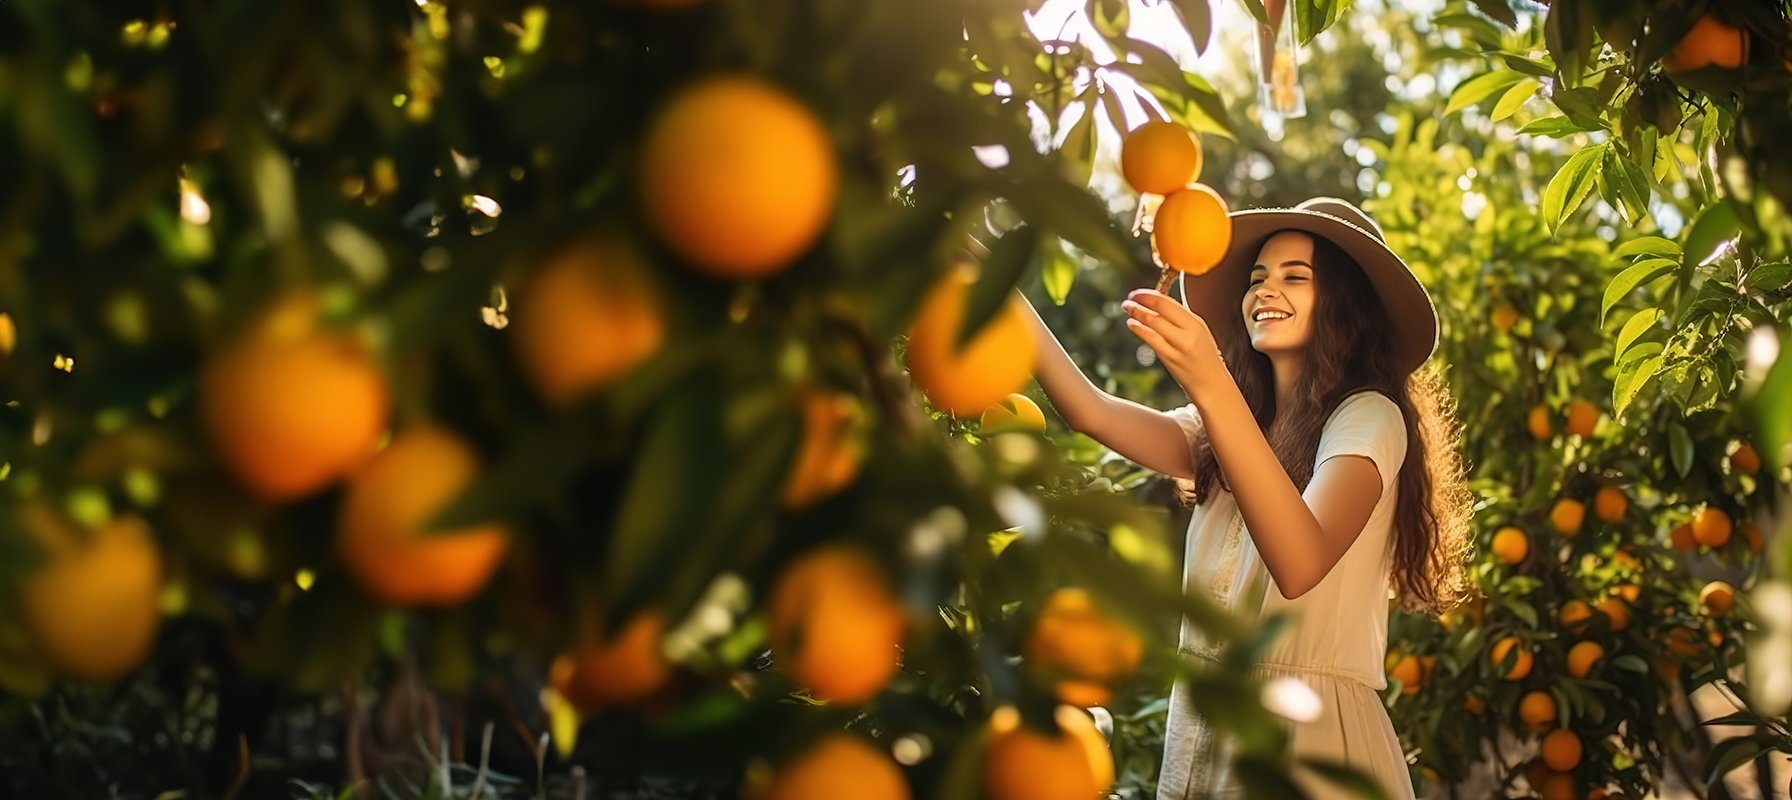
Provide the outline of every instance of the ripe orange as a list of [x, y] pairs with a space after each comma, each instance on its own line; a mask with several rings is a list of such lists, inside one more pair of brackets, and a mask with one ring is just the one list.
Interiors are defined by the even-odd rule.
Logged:
[[1513, 565], [1521, 563], [1528, 556], [1530, 547], [1528, 537], [1523, 530], [1512, 526], [1508, 526], [1499, 530], [1495, 535], [1492, 542], [1492, 552], [1506, 564]]
[[1664, 70], [1671, 76], [1707, 67], [1739, 69], [1747, 59], [1749, 41], [1745, 31], [1729, 24], [1711, 13], [1707, 13], [1696, 21], [1670, 53], [1660, 60]]
[[1711, 630], [1707, 632], [1707, 641], [1713, 649], [1721, 648], [1726, 640], [1723, 632], [1716, 630]]
[[1752, 522], [1743, 522], [1738, 527], [1739, 532], [1743, 535], [1749, 552], [1756, 554], [1763, 552], [1764, 546], [1763, 533], [1758, 525]]
[[1565, 630], [1577, 635], [1585, 632], [1589, 626], [1593, 612], [1591, 607], [1585, 602], [1574, 598], [1564, 603], [1559, 614], [1559, 622]]
[[1615, 552], [1611, 559], [1611, 563], [1624, 566], [1634, 573], [1640, 574], [1644, 571], [1644, 567], [1642, 563], [1637, 557], [1627, 550], [1620, 549]]
[[993, 800], [1084, 800], [1098, 796], [1112, 785], [1115, 775], [1114, 764], [1106, 743], [1086, 713], [1073, 707], [1060, 705], [1053, 714], [1060, 731], [1052, 736], [1023, 725], [1018, 711], [1011, 706], [999, 707], [990, 717], [984, 776], [985, 796]]
[[781, 495], [782, 505], [788, 509], [801, 509], [848, 486], [857, 476], [863, 455], [863, 448], [855, 435], [854, 422], [861, 410], [857, 399], [847, 394], [818, 389], [805, 389], [800, 396], [804, 427], [799, 449]]
[[546, 401], [561, 407], [585, 394], [615, 384], [661, 348], [665, 338], [665, 324], [660, 299], [641, 255], [629, 244], [615, 237], [580, 241], [547, 258], [524, 282], [516, 299], [510, 331], [519, 366]]
[[1470, 714], [1478, 716], [1486, 711], [1486, 703], [1485, 699], [1477, 695], [1469, 695], [1463, 702], [1463, 706]]
[[1673, 529], [1670, 535], [1671, 546], [1677, 550], [1689, 552], [1695, 550], [1697, 546], [1697, 542], [1690, 524], [1681, 524]]
[[49, 509], [33, 504], [20, 509], [20, 526], [46, 551], [47, 562], [24, 580], [19, 593], [19, 615], [40, 654], [60, 673], [81, 681], [112, 681], [126, 676], [141, 664], [151, 649], [161, 618], [158, 601], [163, 563], [146, 523], [134, 516], [116, 518], [90, 531], [82, 531]]
[[1519, 318], [1519, 313], [1512, 305], [1502, 303], [1495, 306], [1491, 316], [1491, 321], [1494, 328], [1502, 333], [1508, 333], [1515, 325]]
[[1631, 620], [1631, 613], [1630, 606], [1620, 597], [1608, 597], [1596, 603], [1596, 608], [1608, 617], [1612, 630], [1621, 632], [1627, 629]]
[[1058, 686], [1058, 695], [1064, 702], [1083, 707], [1103, 705], [1111, 698], [1106, 683], [1131, 674], [1138, 666], [1143, 656], [1143, 642], [1137, 633], [1099, 612], [1086, 590], [1071, 587], [1055, 591], [1045, 601], [1030, 633], [1027, 655], [1033, 666], [1047, 673], [1069, 678]]
[[985, 410], [980, 419], [980, 429], [986, 432], [993, 432], [1003, 430], [1045, 430], [1046, 422], [1043, 411], [1030, 397], [1019, 393], [1011, 393], [1001, 401]]
[[895, 672], [905, 624], [903, 610], [890, 591], [884, 575], [866, 555], [847, 546], [826, 546], [804, 555], [784, 569], [769, 597], [767, 611], [773, 655], [781, 669], [821, 699], [850, 705], [862, 702], [879, 693]]
[[1564, 430], [1566, 434], [1585, 438], [1592, 436], [1599, 416], [1598, 409], [1589, 402], [1582, 400], [1573, 400], [1567, 409]]
[[1721, 548], [1727, 544], [1732, 534], [1732, 520], [1725, 511], [1707, 506], [1695, 514], [1691, 524], [1694, 537], [1701, 544], [1714, 549]]
[[974, 270], [960, 267], [950, 270], [925, 300], [911, 328], [906, 360], [911, 376], [935, 406], [960, 418], [978, 414], [1027, 384], [1037, 355], [1034, 334], [1017, 301], [1011, 301], [961, 348], [954, 346], [964, 319], [967, 298], [975, 279]]
[[1546, 406], [1540, 404], [1533, 407], [1527, 415], [1527, 427], [1533, 438], [1539, 441], [1545, 441], [1551, 438], [1553, 434], [1552, 422]]
[[1402, 695], [1415, 695], [1422, 689], [1424, 678], [1424, 672], [1421, 662], [1415, 656], [1407, 655], [1399, 658], [1389, 670], [1389, 676], [1402, 682]]
[[1720, 618], [1728, 614], [1735, 606], [1735, 589], [1725, 581], [1713, 581], [1704, 586], [1700, 593], [1700, 602], [1709, 615]]
[[1762, 465], [1761, 457], [1752, 445], [1742, 442], [1735, 451], [1730, 454], [1729, 460], [1733, 469], [1753, 476], [1758, 473]]
[[1635, 584], [1621, 584], [1613, 587], [1612, 591], [1615, 596], [1620, 597], [1628, 603], [1634, 606], [1640, 596], [1640, 587]]
[[1552, 526], [1561, 536], [1572, 536], [1577, 535], [1583, 525], [1585, 514], [1585, 504], [1581, 501], [1569, 498], [1562, 498], [1557, 501], [1550, 513], [1550, 519]]
[[1600, 488], [1596, 494], [1594, 504], [1595, 514], [1598, 519], [1607, 523], [1617, 523], [1623, 519], [1628, 509], [1628, 500], [1623, 491], [1615, 487], [1607, 486]]
[[596, 622], [596, 614], [588, 619], [573, 650], [556, 658], [550, 669], [550, 685], [576, 709], [587, 712], [610, 706], [632, 703], [650, 695], [665, 683], [672, 671], [660, 649], [665, 627], [664, 615], [656, 609], [641, 611], [624, 625], [621, 634], [613, 638], [607, 637]]
[[760, 800], [831, 800], [844, 797], [865, 798], [869, 800], [906, 800], [911, 795], [901, 769], [886, 755], [852, 734], [834, 733], [781, 767], [770, 785], [763, 793], [753, 795]]
[[1126, 180], [1137, 192], [1165, 195], [1181, 190], [1198, 177], [1202, 163], [1202, 150], [1194, 133], [1176, 123], [1165, 121], [1151, 121], [1137, 127], [1126, 136], [1122, 146], [1121, 169]]
[[1521, 681], [1530, 674], [1533, 666], [1533, 656], [1528, 645], [1525, 645], [1516, 638], [1508, 636], [1495, 643], [1490, 652], [1490, 661], [1497, 670], [1505, 663], [1509, 655], [1516, 649], [1516, 658], [1503, 677], [1507, 681]]
[[457, 436], [443, 429], [425, 426], [404, 431], [350, 479], [340, 508], [336, 545], [337, 554], [354, 578], [372, 595], [385, 603], [401, 606], [450, 606], [463, 602], [484, 587], [508, 549], [508, 534], [500, 524], [486, 523], [447, 531], [431, 530], [431, 521], [473, 481], [480, 467], [476, 452]]
[[823, 124], [809, 108], [783, 90], [760, 79], [740, 74], [708, 78], [683, 89], [656, 115], [645, 135], [640, 161], [644, 211], [649, 224], [675, 253], [707, 272], [725, 278], [759, 278], [782, 271], [813, 244], [833, 213], [838, 186], [838, 171], [832, 139]]
[[1572, 774], [1557, 772], [1552, 772], [1543, 776], [1541, 784], [1537, 787], [1541, 800], [1579, 800], [1575, 780]]
[[1556, 719], [1557, 713], [1557, 705], [1552, 695], [1543, 691], [1531, 691], [1522, 697], [1518, 706], [1519, 717], [1524, 724], [1533, 731], [1541, 732], [1549, 729]]
[[256, 322], [208, 360], [199, 382], [201, 422], [221, 459], [242, 484], [266, 501], [290, 501], [316, 492], [371, 457], [389, 418], [388, 384], [364, 345], [351, 334], [318, 330], [319, 301], [314, 294], [300, 293], [275, 301]]
[[1585, 678], [1591, 673], [1592, 669], [1605, 654], [1603, 646], [1596, 641], [1583, 641], [1577, 643], [1570, 648], [1567, 655], [1567, 668], [1570, 675], [1575, 678]]
[[1685, 626], [1678, 626], [1668, 632], [1665, 643], [1669, 650], [1683, 657], [1692, 657], [1698, 654], [1702, 648], [1702, 641], [1696, 630]]
[[1204, 274], [1219, 265], [1229, 249], [1232, 237], [1232, 226], [1226, 203], [1216, 191], [1202, 184], [1194, 184], [1167, 195], [1156, 213], [1152, 235], [1155, 251], [1163, 263], [1182, 272], [1195, 275]]
[[1568, 772], [1578, 765], [1583, 755], [1583, 747], [1579, 737], [1572, 730], [1558, 729], [1546, 735], [1542, 741], [1541, 750], [1542, 759], [1547, 766], [1558, 772]]

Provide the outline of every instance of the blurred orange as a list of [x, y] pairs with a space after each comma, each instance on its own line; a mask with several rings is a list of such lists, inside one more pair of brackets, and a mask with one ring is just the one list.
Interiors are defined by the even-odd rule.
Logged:
[[1708, 67], [1727, 69], [1739, 69], [1747, 59], [1749, 44], [1746, 31], [1731, 25], [1712, 13], [1706, 13], [1697, 20], [1666, 57], [1659, 62], [1667, 73], [1674, 75]]
[[1490, 662], [1497, 669], [1506, 663], [1508, 656], [1516, 649], [1516, 658], [1502, 678], [1507, 681], [1521, 681], [1530, 674], [1533, 664], [1533, 655], [1528, 647], [1515, 637], [1505, 637], [1495, 643], [1490, 652]]
[[1566, 421], [1564, 427], [1564, 432], [1569, 435], [1586, 438], [1592, 436], [1600, 413], [1597, 408], [1587, 401], [1578, 399], [1571, 402], [1566, 412]]
[[1046, 429], [1046, 422], [1043, 410], [1027, 395], [1019, 393], [1011, 393], [1001, 401], [985, 410], [980, 418], [980, 430], [987, 433], [1005, 430], [1031, 430], [1042, 431]]
[[1523, 696], [1519, 702], [1518, 713], [1521, 721], [1533, 731], [1541, 732], [1550, 728], [1557, 716], [1557, 705], [1552, 695], [1543, 691], [1532, 691]]
[[1532, 408], [1527, 415], [1527, 427], [1533, 438], [1539, 441], [1545, 441], [1551, 438], [1553, 434], [1553, 430], [1548, 408], [1540, 403]]
[[809, 552], [784, 569], [768, 598], [767, 609], [773, 658], [782, 670], [821, 699], [849, 705], [861, 703], [879, 693], [894, 674], [905, 625], [904, 613], [878, 567], [862, 552], [849, 546], [831, 545]]
[[20, 526], [44, 549], [48, 561], [24, 579], [19, 596], [19, 616], [40, 654], [61, 674], [82, 681], [112, 681], [128, 675], [142, 663], [151, 649], [162, 616], [158, 604], [162, 574], [162, 559], [146, 523], [136, 516], [118, 517], [89, 531], [79, 531], [73, 523], [33, 502], [20, 509]]
[[1596, 494], [1594, 504], [1595, 514], [1597, 518], [1606, 523], [1617, 523], [1623, 519], [1628, 509], [1628, 500], [1623, 491], [1615, 487], [1608, 486], [1600, 488]]
[[665, 626], [663, 613], [650, 609], [640, 612], [624, 625], [621, 634], [613, 638], [607, 637], [593, 614], [587, 621], [573, 650], [558, 657], [551, 666], [549, 684], [576, 709], [587, 712], [610, 706], [635, 702], [653, 693], [665, 683], [672, 671], [660, 648]]
[[1559, 614], [1559, 621], [1565, 630], [1577, 635], [1585, 632], [1589, 626], [1593, 612], [1590, 606], [1585, 602], [1574, 598], [1564, 603]]
[[802, 509], [850, 485], [857, 476], [861, 465], [863, 446], [857, 441], [853, 427], [861, 407], [856, 397], [830, 390], [810, 388], [801, 392], [799, 398], [803, 419], [802, 439], [788, 478], [782, 491], [781, 502], [786, 509]]
[[1711, 581], [1701, 591], [1699, 597], [1701, 604], [1711, 616], [1720, 618], [1727, 615], [1735, 606], [1735, 590], [1729, 583], [1722, 581]]
[[956, 344], [964, 318], [968, 296], [976, 277], [974, 269], [954, 266], [929, 293], [911, 327], [905, 359], [912, 377], [935, 406], [961, 418], [977, 415], [1023, 387], [1030, 378], [1037, 352], [1033, 333], [1017, 301], [1010, 301], [980, 330], [960, 348]]
[[1628, 628], [1631, 620], [1631, 612], [1630, 607], [1622, 598], [1613, 596], [1602, 599], [1596, 604], [1596, 608], [1609, 619], [1611, 627], [1614, 631], [1622, 631]]
[[1560, 498], [1552, 508], [1550, 514], [1551, 525], [1558, 534], [1565, 536], [1574, 536], [1579, 532], [1584, 522], [1585, 514], [1585, 504], [1578, 500], [1567, 498]]
[[612, 236], [578, 242], [555, 253], [524, 279], [510, 313], [510, 335], [520, 368], [550, 405], [566, 405], [582, 395], [615, 384], [663, 346], [666, 325], [659, 296], [642, 257], [632, 245]]
[[905, 800], [910, 797], [909, 788], [901, 770], [888, 755], [874, 748], [858, 737], [847, 733], [834, 733], [781, 767], [765, 792], [751, 794], [758, 800], [831, 800], [848, 797], [870, 800]]
[[1570, 675], [1575, 678], [1585, 678], [1591, 673], [1592, 669], [1605, 654], [1603, 646], [1595, 641], [1583, 641], [1577, 643], [1570, 648], [1567, 654], [1567, 668]]
[[1583, 755], [1583, 748], [1581, 740], [1572, 730], [1558, 729], [1546, 735], [1541, 743], [1541, 755], [1544, 762], [1549, 768], [1558, 772], [1568, 772], [1578, 765]]
[[1528, 556], [1530, 547], [1528, 537], [1523, 530], [1512, 526], [1508, 526], [1499, 530], [1495, 535], [1492, 542], [1492, 552], [1506, 564], [1513, 565], [1521, 563]]
[[1725, 511], [1707, 506], [1696, 513], [1691, 524], [1694, 537], [1701, 544], [1714, 549], [1721, 548], [1727, 544], [1732, 534], [1732, 520]]
[[1753, 476], [1758, 473], [1762, 465], [1761, 457], [1752, 445], [1748, 443], [1741, 443], [1735, 451], [1730, 454], [1730, 463], [1733, 469]]
[[1045, 601], [1035, 621], [1028, 643], [1027, 655], [1033, 667], [1049, 674], [1061, 674], [1069, 679], [1058, 686], [1058, 697], [1067, 703], [1084, 707], [1103, 705], [1111, 698], [1106, 683], [1131, 674], [1138, 666], [1143, 656], [1143, 644], [1139, 634], [1099, 612], [1086, 590], [1075, 587], [1056, 590]]
[[1202, 184], [1194, 184], [1166, 196], [1155, 216], [1152, 237], [1156, 252], [1163, 263], [1182, 272], [1194, 275], [1204, 274], [1219, 265], [1228, 251], [1232, 237], [1232, 226], [1226, 203], [1216, 191]]
[[1161, 120], [1147, 122], [1132, 130], [1124, 139], [1121, 155], [1121, 173], [1136, 192], [1167, 195], [1182, 189], [1198, 177], [1202, 164], [1202, 151], [1198, 140], [1193, 132], [1176, 123]]
[[1022, 723], [1019, 712], [1011, 706], [999, 707], [991, 716], [984, 768], [985, 797], [991, 800], [1085, 800], [1100, 796], [1114, 783], [1115, 767], [1106, 743], [1086, 712], [1061, 704], [1054, 712], [1054, 720], [1060, 730], [1054, 735], [1031, 729]]

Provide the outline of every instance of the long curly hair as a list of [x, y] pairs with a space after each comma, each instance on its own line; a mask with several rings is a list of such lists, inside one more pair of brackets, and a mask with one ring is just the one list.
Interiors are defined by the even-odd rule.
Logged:
[[[1405, 608], [1439, 614], [1464, 600], [1470, 587], [1465, 568], [1472, 545], [1470, 522], [1473, 500], [1458, 445], [1461, 439], [1454, 403], [1440, 374], [1429, 366], [1407, 375], [1398, 365], [1386, 329], [1386, 310], [1361, 267], [1335, 243], [1314, 235], [1315, 320], [1298, 390], [1287, 408], [1278, 408], [1271, 362], [1243, 336], [1230, 337], [1223, 354], [1229, 370], [1287, 474], [1302, 492], [1312, 480], [1321, 432], [1334, 411], [1349, 395], [1366, 390], [1383, 393], [1400, 408], [1407, 430], [1407, 452], [1398, 477], [1390, 580]], [[1202, 441], [1195, 452], [1195, 478], [1180, 483], [1185, 503], [1205, 503], [1224, 485], [1219, 463], [1210, 442]], [[1242, 312], [1235, 307], [1228, 319], [1207, 321], [1213, 325], [1245, 326]]]

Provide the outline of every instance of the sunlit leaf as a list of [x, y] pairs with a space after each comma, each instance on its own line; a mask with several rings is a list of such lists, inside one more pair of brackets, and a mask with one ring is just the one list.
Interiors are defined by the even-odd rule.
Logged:
[[1203, 54], [1209, 45], [1212, 34], [1212, 16], [1208, 0], [1172, 0], [1173, 5], [1181, 19], [1196, 49], [1197, 55]]
[[1670, 457], [1677, 474], [1683, 478], [1689, 474], [1693, 463], [1694, 451], [1694, 444], [1684, 425], [1678, 422], [1669, 424]]
[[1627, 240], [1614, 249], [1613, 255], [1621, 258], [1647, 254], [1679, 256], [1680, 252], [1679, 244], [1669, 239], [1658, 236], [1641, 236]]
[[1778, 358], [1767, 374], [1753, 402], [1762, 454], [1769, 465], [1777, 471], [1792, 463], [1792, 338], [1783, 335], [1778, 338], [1781, 344]]
[[1734, 208], [1728, 201], [1721, 201], [1703, 209], [1688, 229], [1682, 253], [1685, 266], [1690, 269], [1708, 261], [1718, 248], [1736, 237], [1740, 231], [1740, 221]]
[[1515, 114], [1522, 106], [1532, 98], [1543, 84], [1537, 79], [1525, 79], [1514, 85], [1507, 90], [1495, 106], [1490, 118], [1496, 122], [1505, 120]]
[[1045, 248], [1041, 271], [1041, 280], [1048, 295], [1055, 304], [1063, 305], [1076, 279], [1077, 266], [1072, 257], [1060, 246]]
[[1601, 323], [1615, 305], [1637, 288], [1672, 272], [1676, 265], [1674, 261], [1667, 258], [1658, 257], [1643, 260], [1627, 268], [1612, 279], [1607, 285], [1601, 305]]
[[1614, 359], [1621, 359], [1625, 351], [1641, 337], [1651, 332], [1665, 315], [1657, 308], [1647, 308], [1633, 315], [1624, 325], [1617, 338], [1614, 353]]
[[1474, 105], [1526, 79], [1521, 73], [1505, 70], [1496, 70], [1469, 79], [1458, 85], [1452, 93], [1443, 113], [1448, 116]]
[[1575, 153], [1558, 173], [1553, 177], [1543, 193], [1542, 202], [1542, 211], [1544, 222], [1552, 232], [1572, 213], [1579, 208], [1595, 187], [1594, 174], [1602, 160], [1607, 145], [1599, 144], [1588, 146]]

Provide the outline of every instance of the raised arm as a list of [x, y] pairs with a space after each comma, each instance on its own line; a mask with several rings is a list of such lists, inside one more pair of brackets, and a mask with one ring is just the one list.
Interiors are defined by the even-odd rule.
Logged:
[[1038, 349], [1035, 377], [1060, 415], [1071, 428], [1092, 438], [1119, 454], [1149, 469], [1174, 477], [1191, 478], [1194, 473], [1192, 447], [1182, 424], [1175, 416], [1111, 395], [1093, 384], [1074, 362], [1029, 302], [1025, 303], [1027, 316], [1035, 332]]

